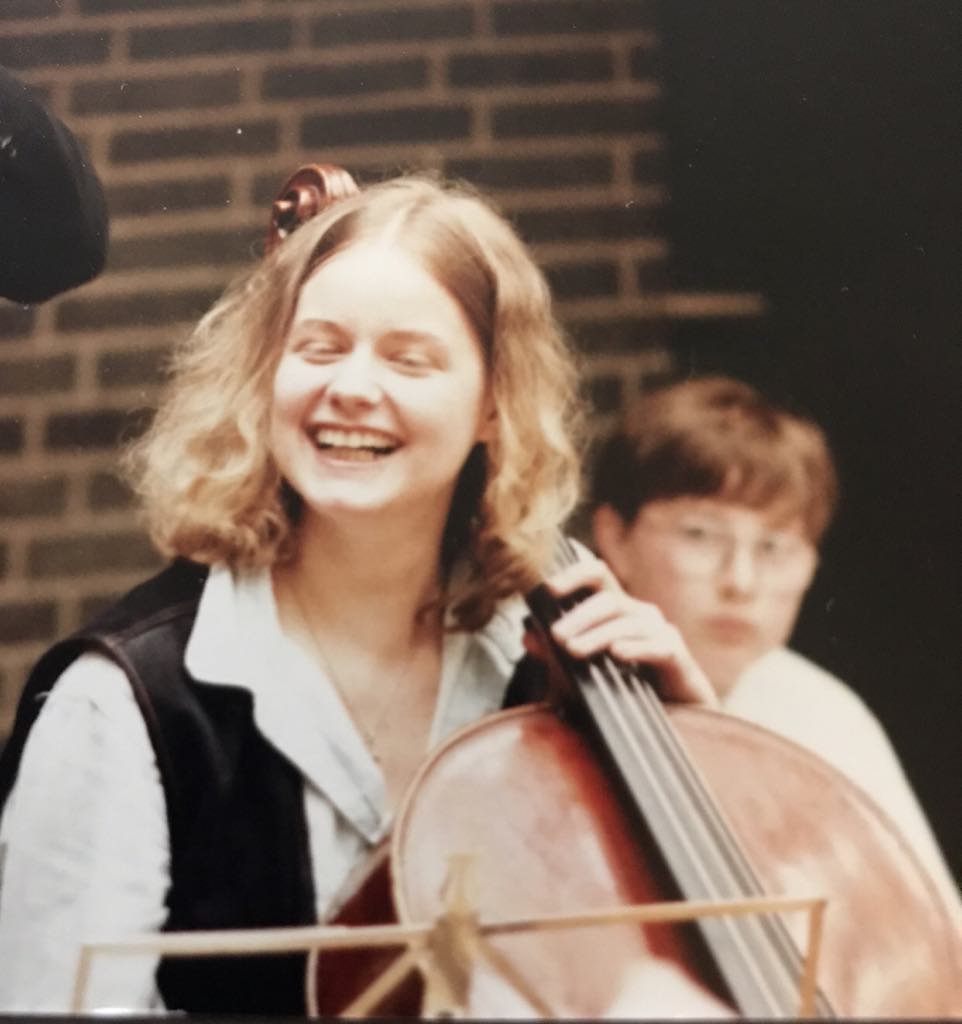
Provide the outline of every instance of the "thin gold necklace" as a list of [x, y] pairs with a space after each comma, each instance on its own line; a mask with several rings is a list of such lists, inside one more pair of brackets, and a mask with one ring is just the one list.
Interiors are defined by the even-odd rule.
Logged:
[[382, 735], [382, 726], [388, 711], [401, 688], [401, 684], [410, 676], [415, 654], [411, 652], [405, 662], [403, 671], [394, 674], [394, 681], [379, 704], [369, 726], [364, 724], [351, 706], [343, 687], [339, 683], [330, 661], [326, 656], [315, 632], [311, 627], [299, 590], [291, 581], [286, 584], [293, 598], [295, 607], [303, 629], [321, 668], [338, 694], [351, 721], [372, 758], [381, 767], [382, 761], [377, 743], [378, 737]]

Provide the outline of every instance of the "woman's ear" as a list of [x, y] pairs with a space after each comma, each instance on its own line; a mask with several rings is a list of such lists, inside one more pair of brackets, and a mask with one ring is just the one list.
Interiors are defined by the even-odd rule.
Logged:
[[482, 406], [476, 440], [483, 443], [489, 443], [494, 440], [497, 430], [497, 411], [493, 396], [490, 392], [486, 396]]
[[608, 564], [620, 581], [624, 581], [626, 564], [625, 539], [628, 528], [618, 512], [611, 505], [603, 504], [595, 508], [591, 516], [594, 544], [598, 555]]

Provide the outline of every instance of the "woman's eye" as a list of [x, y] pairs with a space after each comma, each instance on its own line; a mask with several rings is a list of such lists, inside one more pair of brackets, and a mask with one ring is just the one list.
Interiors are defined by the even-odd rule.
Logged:
[[309, 361], [323, 362], [337, 357], [343, 349], [336, 342], [330, 341], [313, 340], [299, 345], [299, 350], [302, 357]]
[[425, 353], [414, 351], [401, 351], [393, 354], [392, 359], [396, 364], [408, 369], [426, 369], [431, 365], [431, 361]]

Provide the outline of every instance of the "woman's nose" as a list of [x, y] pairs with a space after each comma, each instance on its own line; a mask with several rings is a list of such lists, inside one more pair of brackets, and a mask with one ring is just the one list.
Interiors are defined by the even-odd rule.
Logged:
[[382, 393], [378, 377], [376, 361], [373, 354], [359, 347], [347, 354], [334, 365], [327, 386], [327, 393], [331, 401], [343, 408], [368, 407], [375, 405], [381, 397]]

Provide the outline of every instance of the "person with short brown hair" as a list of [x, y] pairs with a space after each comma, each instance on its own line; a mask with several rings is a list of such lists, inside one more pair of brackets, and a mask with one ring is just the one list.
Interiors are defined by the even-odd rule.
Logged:
[[952, 905], [959, 907], [959, 895], [931, 830], [888, 739], [873, 713], [848, 686], [786, 645], [817, 566], [819, 545], [834, 512], [838, 489], [833, 461], [823, 432], [812, 421], [774, 405], [748, 384], [724, 377], [705, 377], [668, 385], [643, 396], [621, 428], [600, 445], [592, 468], [592, 528], [595, 546], [629, 592], [658, 606], [680, 633], [710, 679], [723, 710], [774, 731], [813, 751], [863, 788], [901, 828]]

